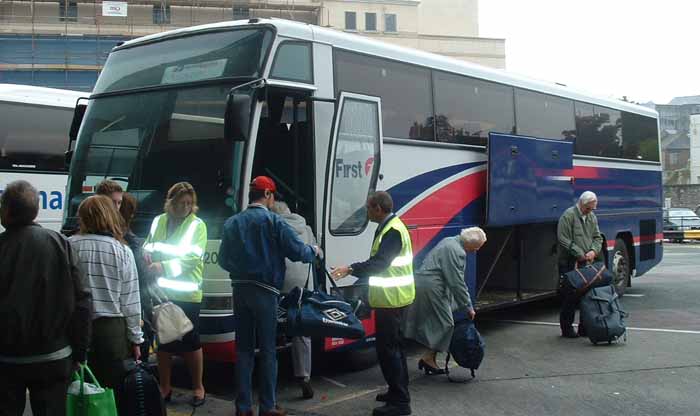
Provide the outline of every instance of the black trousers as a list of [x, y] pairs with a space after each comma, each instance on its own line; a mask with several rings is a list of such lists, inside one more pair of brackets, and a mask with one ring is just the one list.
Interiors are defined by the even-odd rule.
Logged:
[[563, 274], [574, 269], [574, 264], [569, 264], [563, 265], [559, 264], [560, 276], [560, 283], [559, 294], [561, 299], [560, 322], [560, 326], [562, 330], [566, 330], [567, 328], [571, 328], [575, 319], [575, 314], [580, 305], [581, 297], [563, 276]]
[[405, 308], [397, 308], [393, 309], [375, 309], [376, 329], [376, 350], [381, 370], [385, 380], [388, 385], [388, 394], [389, 398], [388, 403], [403, 404], [410, 404], [410, 397], [408, 387], [409, 382], [406, 358], [404, 348], [403, 339], [400, 333], [400, 326], [404, 313]]
[[10, 364], [0, 363], [0, 416], [22, 416], [25, 408], [26, 400], [26, 390], [29, 390], [30, 400], [33, 416], [65, 416], [67, 390], [72, 369], [72, 358], [63, 359], [49, 362], [32, 364]]

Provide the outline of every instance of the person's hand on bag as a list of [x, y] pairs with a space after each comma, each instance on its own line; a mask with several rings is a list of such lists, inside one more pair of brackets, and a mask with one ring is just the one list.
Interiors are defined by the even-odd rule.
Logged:
[[593, 262], [595, 259], [596, 254], [595, 253], [593, 250], [590, 250], [590, 251], [586, 253], [585, 258], [587, 262]]
[[331, 270], [331, 276], [334, 280], [338, 280], [343, 278], [347, 276], [352, 273], [352, 268], [349, 266], [339, 266], [341, 267], [333, 268]]
[[148, 270], [156, 276], [163, 276], [164, 274], [164, 270], [162, 264], [159, 262], [155, 262], [157, 263], [152, 263], [148, 266]]
[[141, 354], [140, 345], [134, 344], [132, 344], [132, 353], [135, 361], [139, 361], [141, 357]]

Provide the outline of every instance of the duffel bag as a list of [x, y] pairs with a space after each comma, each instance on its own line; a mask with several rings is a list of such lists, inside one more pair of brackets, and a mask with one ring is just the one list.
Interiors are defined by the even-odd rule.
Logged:
[[626, 334], [625, 318], [629, 315], [622, 309], [618, 295], [613, 285], [607, 286], [593, 288], [586, 293], [581, 300], [580, 307], [581, 320], [587, 336], [593, 344], [604, 342], [611, 343]]
[[603, 262], [595, 262], [579, 268], [577, 262], [574, 269], [564, 274], [564, 277], [570, 287], [574, 289], [581, 295], [585, 293], [592, 288], [606, 286], [611, 284], [613, 279], [611, 273], [604, 264]]
[[125, 360], [124, 367], [126, 373], [120, 389], [119, 412], [122, 415], [137, 416], [165, 416], [167, 413], [163, 398], [162, 398], [158, 382], [151, 369], [143, 362], [136, 362], [132, 360]]
[[452, 356], [459, 366], [470, 370], [473, 379], [475, 376], [475, 370], [478, 369], [484, 357], [485, 343], [483, 338], [476, 328], [474, 322], [470, 319], [464, 319], [455, 323], [445, 366], [445, 371], [450, 381], [454, 381], [449, 374], [449, 361]]
[[364, 328], [354, 312], [350, 303], [331, 295], [317, 291], [310, 291], [296, 286], [282, 299], [281, 306], [287, 310], [287, 336], [312, 336], [357, 339], [365, 336]]

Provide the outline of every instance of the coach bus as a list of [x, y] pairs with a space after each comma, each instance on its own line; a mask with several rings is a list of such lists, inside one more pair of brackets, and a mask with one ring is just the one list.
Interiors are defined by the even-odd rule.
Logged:
[[0, 84], [0, 194], [8, 183], [21, 178], [30, 182], [40, 191], [40, 210], [37, 222], [48, 228], [59, 230], [62, 222], [65, 190], [68, 174], [64, 157], [69, 141], [69, 130], [78, 98], [88, 96], [84, 92], [11, 84]]
[[[141, 203], [134, 229], [144, 236], [153, 217], [161, 212], [166, 190], [177, 181], [190, 181], [198, 192], [201, 217], [206, 221], [210, 240], [205, 255], [201, 332], [207, 358], [233, 360], [235, 335], [230, 280], [216, 264], [224, 219], [246, 207], [249, 182], [258, 174], [274, 177], [292, 210], [306, 217], [326, 253], [326, 267], [367, 259], [376, 227], [366, 219], [365, 204], [369, 191], [387, 190], [395, 201], [395, 210], [411, 231], [415, 268], [440, 239], [457, 234], [462, 227], [477, 225], [486, 228], [488, 244], [469, 259], [464, 278], [480, 310], [553, 296], [557, 288], [556, 224], [560, 215], [583, 190], [595, 191], [599, 198], [598, 220], [606, 241], [604, 253], [621, 292], [630, 284], [630, 276], [644, 274], [662, 259], [662, 197], [657, 112], [625, 102], [589, 96], [559, 85], [534, 81], [445, 57], [394, 46], [347, 33], [284, 20], [253, 19], [180, 29], [128, 41], [112, 50], [90, 98], [70, 170], [67, 222], [74, 221], [77, 205], [102, 178], [121, 180]], [[372, 319], [368, 319], [365, 340], [324, 339], [324, 350], [349, 350], [374, 339]], [[341, 285], [353, 285], [353, 276], [341, 280]]]

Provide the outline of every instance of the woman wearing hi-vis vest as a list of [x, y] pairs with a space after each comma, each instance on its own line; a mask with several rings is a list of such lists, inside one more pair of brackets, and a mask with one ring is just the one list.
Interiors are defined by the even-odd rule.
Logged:
[[203, 357], [199, 337], [199, 315], [202, 296], [201, 285], [204, 265], [202, 260], [207, 241], [207, 231], [205, 223], [195, 215], [198, 209], [196, 193], [192, 185], [186, 182], [178, 182], [169, 189], [164, 206], [165, 213], [158, 216], [153, 220], [148, 237], [144, 243], [144, 249], [149, 269], [154, 275], [159, 288], [165, 292], [170, 300], [183, 310], [192, 323], [194, 328], [179, 341], [159, 345], [157, 353], [161, 392], [166, 401], [170, 400], [172, 391], [171, 382], [171, 358], [174, 353], [184, 357], [191, 375], [194, 392], [191, 402], [192, 406], [200, 406], [204, 403], [206, 395], [202, 381], [203, 373]]

